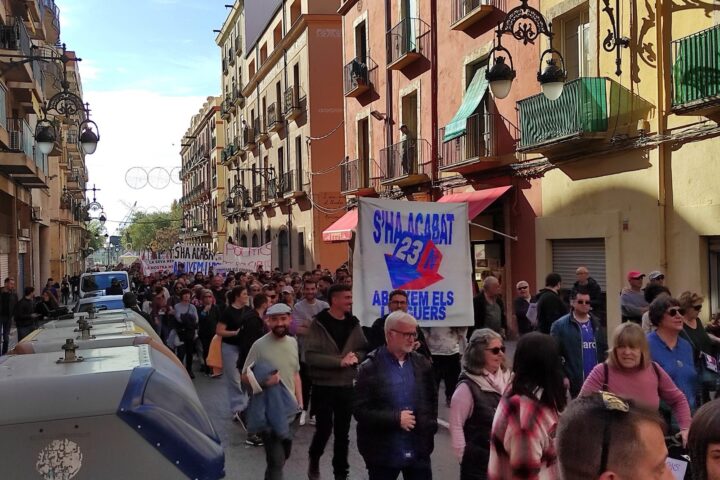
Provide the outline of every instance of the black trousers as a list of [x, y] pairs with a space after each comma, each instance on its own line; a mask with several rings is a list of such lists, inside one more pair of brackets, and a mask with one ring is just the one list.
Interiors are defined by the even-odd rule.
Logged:
[[290, 425], [290, 439], [281, 439], [272, 432], [263, 432], [261, 435], [266, 456], [266, 465], [265, 480], [283, 480], [283, 471], [284, 465], [291, 455], [292, 445], [292, 438], [297, 428], [298, 418], [296, 417]]
[[195, 351], [194, 339], [190, 338], [185, 338], [182, 346], [177, 348], [177, 355], [181, 361], [185, 360], [184, 361], [187, 371], [190, 372], [192, 371], [193, 359]]
[[426, 462], [422, 462], [419, 464], [403, 468], [372, 466], [368, 465], [369, 480], [396, 480], [401, 472], [404, 480], [432, 480], [432, 471], [429, 458]]
[[445, 396], [448, 403], [451, 399], [455, 389], [461, 369], [460, 360], [460, 353], [452, 355], [432, 355], [433, 366], [433, 371], [435, 378], [437, 388], [439, 391], [440, 383], [442, 380], [445, 385]]
[[0, 317], [0, 330], [2, 333], [2, 343], [0, 347], [0, 355], [4, 355], [7, 353], [9, 346], [9, 339], [12, 323], [12, 317]]
[[302, 386], [302, 397], [304, 410], [308, 412], [310, 404], [312, 384], [309, 375], [309, 368], [305, 362], [300, 361], [300, 375]]
[[352, 407], [354, 395], [353, 387], [338, 387], [313, 385], [313, 410], [316, 420], [316, 430], [309, 449], [309, 455], [312, 460], [319, 460], [323, 454], [331, 433], [334, 433], [334, 444], [332, 465], [335, 476], [341, 476], [349, 474], [348, 453], [350, 424], [352, 416]]

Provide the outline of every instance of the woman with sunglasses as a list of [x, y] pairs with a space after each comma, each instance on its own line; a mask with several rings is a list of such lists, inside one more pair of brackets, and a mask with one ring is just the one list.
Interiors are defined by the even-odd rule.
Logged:
[[702, 352], [713, 356], [717, 354], [717, 348], [709, 336], [704, 325], [700, 319], [699, 315], [702, 309], [704, 298], [696, 293], [687, 291], [682, 293], [678, 300], [682, 309], [684, 309], [684, 316], [683, 336], [690, 342], [694, 349], [696, 357]]
[[507, 392], [501, 399], [493, 419], [487, 479], [494, 480], [534, 480], [559, 478], [554, 438], [560, 412], [566, 407], [567, 399], [559, 350], [556, 342], [551, 336], [537, 332], [532, 332], [520, 337], [513, 360], [513, 372], [514, 376]]
[[666, 372], [685, 396], [692, 412], [697, 408], [698, 376], [695, 366], [692, 345], [681, 336], [684, 326], [684, 310], [680, 307], [680, 303], [677, 299], [664, 295], [659, 295], [649, 306], [649, 318], [656, 330], [647, 336], [651, 358]]
[[639, 404], [657, 411], [661, 400], [669, 406], [679, 426], [682, 437], [685, 443], [691, 419], [690, 409], [684, 394], [680, 391], [667, 373], [651, 359], [647, 338], [641, 327], [631, 321], [618, 326], [613, 333], [613, 348], [610, 349], [607, 361], [595, 367], [583, 384], [580, 396], [587, 396], [599, 391], [607, 391], [624, 398], [633, 400]]
[[453, 448], [461, 466], [460, 480], [486, 479], [490, 448], [490, 435], [493, 418], [501, 397], [510, 381], [512, 375], [505, 367], [505, 348], [502, 337], [492, 329], [481, 329], [473, 332], [462, 358], [462, 372], [451, 401], [449, 425]]

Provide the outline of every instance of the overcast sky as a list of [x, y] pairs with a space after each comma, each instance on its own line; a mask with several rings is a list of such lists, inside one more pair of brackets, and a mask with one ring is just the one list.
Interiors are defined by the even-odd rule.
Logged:
[[[181, 195], [181, 186], [172, 182], [166, 188], [158, 190], [148, 186], [137, 190], [126, 184], [127, 171], [136, 166], [148, 171], [160, 166], [168, 171], [180, 165], [180, 139], [188, 127], [191, 116], [197, 113], [208, 96], [218, 95], [221, 89], [220, 49], [216, 46], [214, 29], [220, 29], [228, 11], [224, 6], [229, 1], [201, 0], [55, 0], [61, 12], [61, 40], [83, 60], [79, 66], [86, 101], [90, 101], [92, 118], [99, 126], [101, 137], [96, 153], [86, 157], [89, 173], [89, 188], [94, 184], [100, 189], [97, 199], [105, 207], [108, 230], [112, 235], [135, 202], [139, 208], [152, 211], [165, 209]], [[156, 170], [156, 181], [162, 181], [164, 176], [162, 171]], [[131, 180], [139, 181], [135, 174]]]

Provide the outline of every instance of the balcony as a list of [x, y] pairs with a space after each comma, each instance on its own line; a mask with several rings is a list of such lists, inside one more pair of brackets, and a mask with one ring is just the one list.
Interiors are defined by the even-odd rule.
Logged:
[[282, 196], [286, 198], [294, 197], [298, 197], [304, 195], [300, 182], [300, 178], [296, 176], [296, 172], [292, 171], [288, 171], [281, 174], [280, 183], [280, 188]]
[[234, 66], [235, 64], [235, 55], [233, 50], [230, 50], [228, 54], [228, 65], [230, 66]]
[[253, 126], [255, 135], [255, 139], [259, 142], [263, 142], [267, 140], [269, 136], [268, 134], [267, 127], [263, 118], [262, 117], [258, 117], [253, 120]]
[[707, 115], [720, 111], [720, 25], [719, 25], [674, 41], [672, 43], [673, 64], [672, 73], [672, 111], [677, 114]]
[[514, 154], [516, 147], [516, 140], [519, 136], [518, 129], [502, 116], [498, 114], [483, 113], [473, 115], [467, 118], [465, 129], [461, 134], [445, 141], [445, 128], [440, 128], [438, 138], [441, 145], [441, 149], [438, 167], [440, 171], [466, 173], [479, 170], [498, 160], [505, 155]]
[[371, 58], [366, 56], [364, 59], [359, 57], [354, 59], [344, 67], [344, 95], [347, 97], [359, 97], [372, 89], [377, 80], [377, 66]]
[[235, 54], [239, 56], [242, 52], [242, 37], [238, 35], [234, 39], [234, 44]]
[[370, 196], [376, 194], [379, 188], [379, 184], [383, 176], [376, 162], [372, 159], [359, 159], [349, 160], [349, 159], [341, 164], [341, 193], [345, 195]]
[[270, 132], [276, 132], [280, 131], [283, 127], [283, 122], [279, 111], [280, 109], [279, 103], [276, 102], [271, 104], [267, 108], [267, 127]]
[[[6, 25], [0, 26], [0, 53], [6, 55], [19, 54], [23, 56], [28, 56], [32, 54], [32, 44], [30, 36], [24, 23], [21, 18], [9, 17]], [[42, 73], [38, 62], [32, 61], [17, 65], [17, 68], [9, 68], [4, 74], [4, 78], [7, 84], [10, 89], [28, 90], [33, 87], [29, 84], [35, 80], [40, 82], [42, 78]]]
[[230, 119], [231, 115], [231, 106], [232, 104], [231, 99], [229, 95], [226, 95], [225, 99], [222, 101], [221, 106], [221, 118], [222, 118], [226, 120]]
[[243, 107], [245, 102], [245, 98], [240, 91], [240, 90], [237, 86], [233, 86], [232, 89], [232, 100], [234, 105], [241, 108]]
[[430, 42], [430, 30], [429, 25], [422, 20], [417, 18], [405, 18], [390, 30], [387, 34], [387, 68], [390, 70], [400, 70], [415, 62], [426, 55], [429, 50]]
[[299, 86], [294, 85], [287, 88], [284, 93], [283, 114], [286, 120], [293, 120], [298, 118], [304, 111], [304, 105], [305, 98], [301, 96], [301, 90]]
[[432, 177], [431, 147], [429, 142], [423, 139], [406, 139], [380, 151], [381, 165], [385, 167], [386, 177], [380, 182], [384, 185], [408, 186], [429, 182]]
[[484, 18], [491, 14], [496, 9], [506, 11], [505, 0], [452, 0], [452, 12], [451, 29], [460, 31], [464, 31], [479, 22]]
[[46, 181], [46, 171], [45, 158], [35, 147], [34, 134], [25, 120], [16, 118], [7, 118], [8, 142], [4, 151], [0, 151], [0, 172], [11, 176], [15, 182], [27, 188], [48, 188]]
[[267, 181], [266, 189], [266, 193], [264, 198], [261, 202], [263, 206], [269, 206], [273, 203], [277, 201], [279, 197], [278, 183], [276, 179], [272, 179]]
[[574, 149], [583, 144], [592, 144], [607, 137], [609, 111], [608, 98], [608, 83], [613, 88], [619, 88], [616, 84], [607, 78], [597, 77], [584, 77], [566, 83], [562, 95], [555, 101], [548, 100], [542, 93], [522, 100], [517, 103], [519, 115], [521, 137], [518, 148], [520, 152], [535, 152], [544, 153], [559, 150]]
[[254, 205], [257, 205], [261, 203], [263, 199], [263, 189], [262, 185], [254, 185], [252, 191], [252, 201]]
[[247, 152], [253, 150], [256, 146], [255, 133], [255, 129], [252, 127], [246, 127], [241, 130], [240, 143], [239, 148]]
[[224, 75], [227, 75], [229, 70], [228, 69], [228, 64], [227, 59], [223, 57], [222, 62], [222, 70]]

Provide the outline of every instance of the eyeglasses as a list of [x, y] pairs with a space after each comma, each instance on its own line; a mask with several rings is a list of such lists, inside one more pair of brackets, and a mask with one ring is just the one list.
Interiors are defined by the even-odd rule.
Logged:
[[575, 300], [576, 305], [577, 304], [584, 305], [590, 305], [591, 303], [591, 301], [581, 300]]
[[601, 454], [601, 460], [598, 475], [600, 475], [606, 470], [608, 461], [610, 440], [611, 440], [611, 427], [612, 415], [616, 412], [624, 414], [628, 413], [630, 409], [629, 404], [621, 398], [607, 391], [600, 392], [605, 413], [605, 421]]
[[389, 303], [392, 305], [407, 305], [407, 301], [403, 300], [401, 301], [390, 301]]
[[506, 349], [505, 345], [500, 347], [497, 347], [485, 349], [486, 351], [490, 352], [494, 355], [498, 355], [501, 353], [499, 352], [505, 353]]
[[409, 332], [403, 332], [398, 330], [392, 329], [391, 330], [391, 331], [401, 335], [403, 336], [405, 340], [412, 340], [416, 339], [418, 335], [417, 331]]
[[693, 308], [694, 309], [699, 312], [700, 311], [702, 310], [702, 305], [694, 305]]
[[683, 309], [678, 307], [674, 307], [676, 308], [671, 308], [666, 311], [667, 315], [674, 316], [678, 315], [683, 316], [685, 313], [685, 309]]
[[519, 290], [526, 290], [530, 287], [526, 286], [521, 286], [516, 288]]

